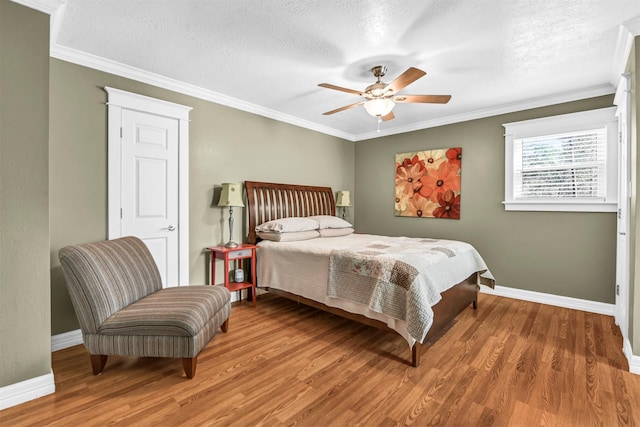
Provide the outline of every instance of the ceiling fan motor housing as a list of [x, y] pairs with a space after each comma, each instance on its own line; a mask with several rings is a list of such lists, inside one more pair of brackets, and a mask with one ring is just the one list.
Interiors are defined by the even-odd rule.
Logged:
[[366, 88], [364, 93], [370, 96], [370, 98], [379, 98], [385, 95], [384, 89], [388, 85], [380, 80], [385, 75], [387, 71], [387, 67], [378, 65], [371, 68], [371, 72], [377, 80], [374, 84], [370, 85]]
[[372, 98], [379, 98], [385, 95], [385, 90], [384, 90], [387, 85], [386, 83], [379, 81], [369, 86], [365, 89], [365, 94], [370, 96]]

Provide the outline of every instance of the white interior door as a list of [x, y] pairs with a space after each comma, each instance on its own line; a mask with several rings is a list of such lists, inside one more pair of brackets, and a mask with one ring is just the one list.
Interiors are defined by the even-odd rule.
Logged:
[[172, 103], [112, 88], [104, 87], [108, 94], [108, 238], [112, 239], [128, 235], [138, 236], [147, 244], [159, 268], [164, 286], [189, 285], [189, 238], [188, 153], [189, 132], [188, 127], [190, 107]]
[[157, 264], [165, 287], [178, 284], [178, 224], [178, 120], [146, 113], [122, 109], [122, 150], [121, 163], [122, 209], [121, 218], [123, 235], [132, 235], [140, 237], [148, 246]]

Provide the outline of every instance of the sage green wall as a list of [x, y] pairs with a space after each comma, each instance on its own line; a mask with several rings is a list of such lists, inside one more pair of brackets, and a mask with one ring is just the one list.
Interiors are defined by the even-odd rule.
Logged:
[[[475, 246], [482, 255], [496, 279], [498, 285], [527, 290], [609, 303], [614, 303], [616, 234], [615, 213], [588, 213], [506, 212], [502, 204], [504, 197], [504, 128], [501, 124], [541, 117], [612, 106], [613, 96], [606, 96], [593, 99], [507, 114], [376, 139], [357, 142], [355, 153], [355, 180], [354, 205], [357, 209], [355, 218], [358, 232], [388, 235], [425, 236], [468, 241]], [[447, 147], [462, 147], [461, 220], [394, 217], [394, 162], [396, 153], [412, 152]]]
[[0, 387], [48, 374], [51, 370], [49, 251], [48, 157], [49, 29], [49, 16], [6, 0], [0, 0], [0, 278]]
[[[52, 334], [75, 330], [78, 326], [66, 289], [57, 257], [58, 250], [65, 245], [105, 239], [107, 234], [107, 97], [103, 87], [108, 86], [193, 107], [190, 116], [190, 163], [189, 167], [190, 215], [190, 284], [205, 284], [208, 276], [203, 247], [223, 243], [228, 237], [228, 211], [215, 207], [214, 188], [224, 182], [239, 182], [250, 180], [330, 186], [334, 189], [354, 190], [354, 144], [348, 141], [138, 82], [55, 59], [51, 59], [51, 130], [50, 134], [51, 164], [51, 286]], [[237, 209], [234, 238], [246, 235], [246, 228]]]

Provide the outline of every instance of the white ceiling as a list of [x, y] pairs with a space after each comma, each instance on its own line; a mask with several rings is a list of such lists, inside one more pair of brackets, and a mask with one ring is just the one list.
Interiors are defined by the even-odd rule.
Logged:
[[[635, 34], [640, 10], [640, 0], [226, 0], [67, 0], [52, 17], [52, 56], [166, 87], [354, 141], [501, 113], [614, 92], [623, 64], [621, 52], [626, 34]], [[377, 121], [361, 107], [326, 116], [321, 113], [359, 101], [358, 96], [316, 86], [324, 82], [361, 91], [375, 80], [368, 69], [381, 64], [389, 68], [384, 81], [389, 82], [412, 65], [428, 73], [399, 93], [404, 94], [451, 94], [453, 99], [446, 105], [422, 104], [397, 104], [394, 110], [396, 119], [381, 124], [381, 133], [376, 133]]]

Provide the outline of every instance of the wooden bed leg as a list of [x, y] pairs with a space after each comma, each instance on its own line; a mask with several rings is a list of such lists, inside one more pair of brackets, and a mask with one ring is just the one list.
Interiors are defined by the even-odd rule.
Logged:
[[187, 378], [192, 379], [194, 376], [196, 371], [197, 361], [197, 355], [196, 357], [190, 358], [184, 358], [182, 359], [183, 363], [183, 367]]
[[103, 370], [106, 364], [107, 360], [107, 355], [93, 355], [92, 353], [91, 358], [91, 362], [93, 374], [96, 375], [100, 374]]
[[414, 367], [418, 367], [420, 362], [420, 357], [422, 348], [422, 344], [416, 342], [412, 348], [412, 360], [411, 365]]
[[473, 301], [473, 309], [476, 310], [477, 310], [478, 304], [478, 297], [480, 289], [480, 285], [478, 284], [476, 284], [476, 287], [475, 298]]

